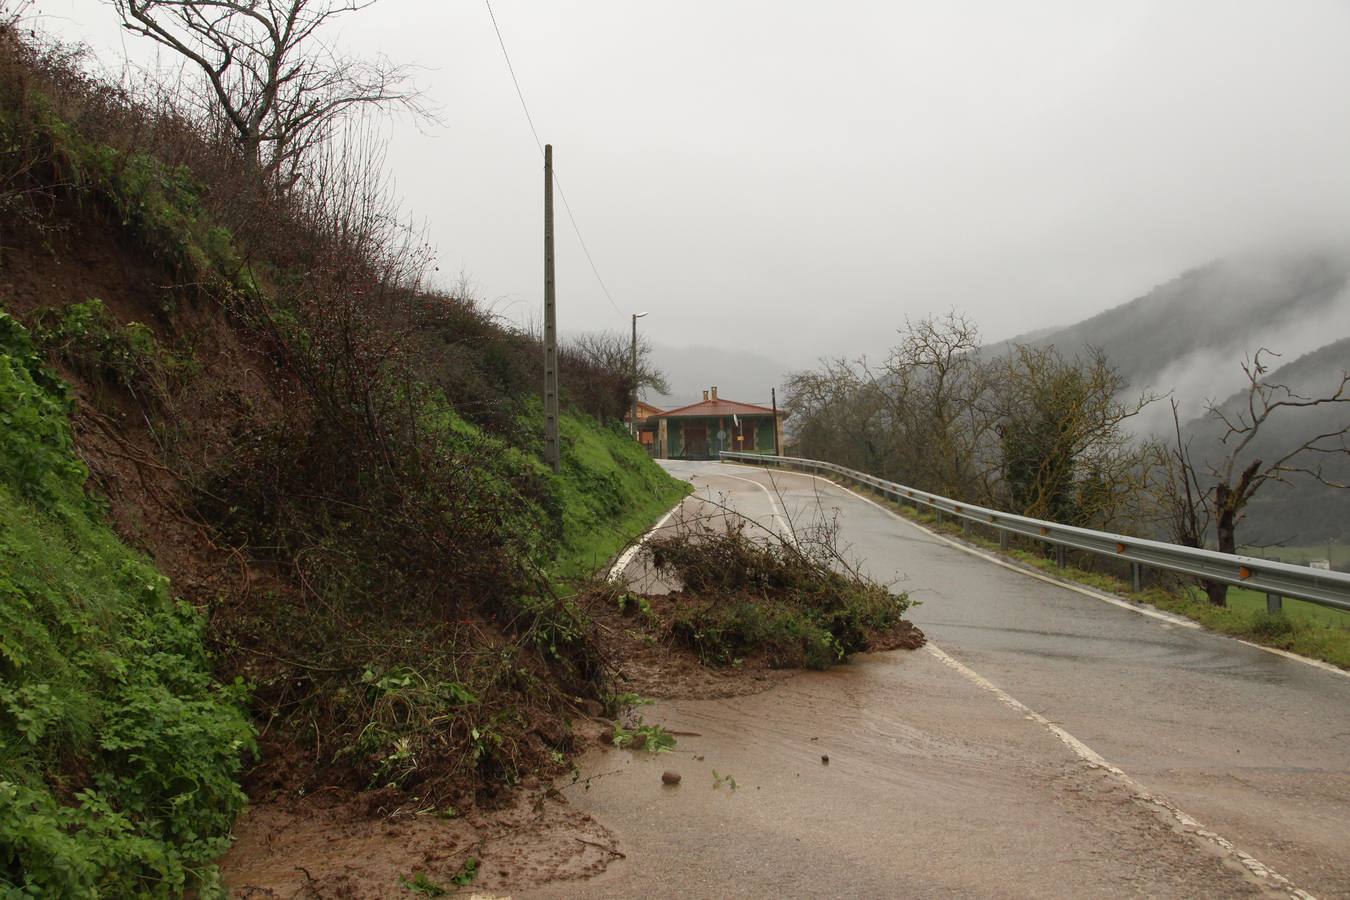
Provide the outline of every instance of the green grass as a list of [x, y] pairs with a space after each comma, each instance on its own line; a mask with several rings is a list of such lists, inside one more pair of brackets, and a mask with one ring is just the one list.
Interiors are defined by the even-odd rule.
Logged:
[[1246, 555], [1275, 560], [1298, 565], [1305, 565], [1312, 560], [1329, 560], [1332, 568], [1341, 571], [1350, 571], [1350, 544], [1339, 543], [1323, 544], [1261, 548], [1245, 547], [1239, 548], [1239, 553]]
[[601, 426], [587, 416], [566, 413], [560, 418], [563, 448], [562, 472], [554, 481], [562, 508], [562, 541], [552, 567], [553, 574], [561, 578], [583, 578], [592, 575], [685, 496], [690, 486], [667, 475], [622, 428]]
[[[435, 412], [449, 439], [469, 440], [480, 456], [479, 475], [488, 490], [497, 491], [502, 506], [515, 510], [516, 517], [511, 527], [529, 534], [548, 575], [561, 581], [590, 578], [622, 548], [648, 528], [690, 491], [689, 485], [668, 476], [620, 426], [604, 426], [586, 414], [565, 410], [560, 417], [562, 456], [560, 474], [554, 475], [540, 458], [539, 447], [518, 447], [486, 432], [452, 411], [447, 404], [438, 404]], [[522, 507], [521, 496], [512, 485], [522, 480], [529, 482], [537, 500]], [[538, 403], [525, 414], [532, 419], [521, 432], [530, 433], [534, 419], [543, 420]]]
[[[1015, 548], [1005, 552], [1000, 550], [997, 541], [982, 535], [977, 527], [966, 535], [959, 521], [949, 516], [939, 525], [936, 514], [926, 508], [919, 511], [885, 498], [875, 498], [889, 508], [936, 531], [958, 537], [991, 552], [999, 553], [1054, 577], [1108, 592], [1138, 603], [1145, 603], [1189, 618], [1214, 631], [1317, 659], [1350, 669], [1350, 613], [1291, 598], [1283, 599], [1283, 613], [1273, 616], [1267, 613], [1265, 593], [1230, 586], [1227, 607], [1216, 607], [1206, 601], [1198, 588], [1188, 588], [1183, 594], [1155, 588], [1134, 593], [1127, 583], [1107, 573], [1086, 571], [1072, 566], [1060, 567], [1053, 560], [1035, 552]], [[1325, 558], [1326, 545], [1306, 549], [1316, 558]], [[1289, 561], [1291, 548], [1279, 548]]]
[[[1350, 630], [1350, 612], [1348, 612], [1293, 598], [1285, 597], [1282, 602], [1284, 614], [1296, 620], [1336, 627]], [[1267, 606], [1265, 593], [1230, 586], [1227, 596], [1228, 607], [1247, 613], [1266, 611]], [[1193, 589], [1193, 599], [1202, 599], [1198, 589]]]
[[244, 689], [214, 684], [202, 641], [203, 617], [171, 596], [167, 582], [144, 557], [122, 544], [82, 489], [87, 472], [74, 454], [68, 419], [71, 406], [65, 387], [43, 368], [24, 329], [0, 311], [0, 894], [31, 896], [178, 896], [190, 888], [208, 896], [218, 888], [213, 859], [228, 846], [228, 831], [245, 798], [237, 783], [243, 754], [253, 747], [253, 734], [241, 709]]

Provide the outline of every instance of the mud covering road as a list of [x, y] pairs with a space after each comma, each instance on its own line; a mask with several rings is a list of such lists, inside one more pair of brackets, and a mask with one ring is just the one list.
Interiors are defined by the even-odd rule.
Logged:
[[[998, 566], [952, 546], [835, 485], [799, 475], [717, 464], [670, 463], [671, 472], [771, 527], [837, 509], [844, 540], [876, 578], [894, 580], [924, 603], [910, 613], [933, 642], [926, 650], [873, 655], [833, 671], [799, 675], [755, 696], [715, 700], [669, 700], [644, 710], [645, 719], [684, 733], [675, 754], [652, 755], [596, 750], [582, 761], [591, 788], [565, 791], [577, 808], [612, 829], [625, 856], [591, 879], [543, 886], [518, 896], [1200, 896], [1281, 895], [1350, 896], [1350, 678]], [[661, 784], [666, 768], [681, 772], [679, 786]]]

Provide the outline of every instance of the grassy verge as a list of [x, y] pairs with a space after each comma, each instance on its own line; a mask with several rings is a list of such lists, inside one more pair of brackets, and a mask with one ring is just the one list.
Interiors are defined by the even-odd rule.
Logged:
[[562, 538], [552, 571], [558, 578], [583, 578], [592, 575], [635, 537], [643, 532], [691, 490], [688, 485], [667, 475], [627, 433], [616, 427], [602, 427], [583, 415], [565, 414], [560, 423], [564, 448], [562, 472], [555, 483], [562, 510]]
[[886, 498], [873, 497], [892, 510], [931, 529], [963, 540], [987, 551], [1000, 554], [1058, 579], [1081, 584], [1139, 603], [1148, 604], [1189, 618], [1212, 630], [1350, 669], [1350, 614], [1295, 599], [1284, 598], [1282, 614], [1267, 614], [1264, 593], [1230, 587], [1227, 607], [1215, 607], [1204, 600], [1196, 588], [1168, 591], [1157, 587], [1134, 593], [1129, 584], [1107, 573], [1087, 571], [1070, 565], [1062, 568], [1041, 554], [1023, 549], [1000, 550], [998, 542], [979, 533], [978, 527], [966, 535], [961, 524], [949, 518], [939, 524], [936, 514], [926, 509], [919, 511]]
[[82, 488], [87, 473], [72, 451], [65, 388], [43, 369], [22, 327], [0, 312], [0, 888], [26, 896], [177, 896], [190, 889], [210, 895], [218, 888], [213, 858], [227, 846], [229, 827], [245, 799], [237, 783], [243, 753], [253, 745], [253, 734], [240, 708], [242, 689], [213, 684], [203, 645], [201, 616], [170, 595], [167, 580], [144, 558], [120, 542]]

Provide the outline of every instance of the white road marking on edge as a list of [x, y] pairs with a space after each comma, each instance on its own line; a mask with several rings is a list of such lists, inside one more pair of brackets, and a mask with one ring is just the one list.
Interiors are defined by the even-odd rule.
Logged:
[[1227, 839], [1206, 828], [1171, 802], [1148, 791], [1138, 782], [1067, 731], [1025, 705], [988, 679], [953, 658], [930, 641], [924, 648], [946, 665], [956, 671], [977, 686], [995, 695], [1001, 702], [1049, 730], [1078, 757], [1089, 765], [1106, 771], [1130, 791], [1136, 799], [1163, 809], [1171, 815], [1186, 833], [1206, 840], [1237, 860], [1253, 875], [1272, 882], [1302, 900], [1314, 900], [1312, 895], [1298, 888], [1289, 880], [1251, 856], [1239, 850]]
[[684, 503], [684, 497], [678, 503], [622, 553], [608, 572], [607, 579], [611, 581], [617, 579], [627, 567], [645, 542], [657, 531], [661, 529], [666, 523]]
[[[1136, 799], [1164, 810], [1189, 834], [1207, 841], [1238, 861], [1255, 876], [1272, 882], [1301, 900], [1315, 900], [1314, 896], [1296, 886], [1287, 878], [1236, 847], [1224, 837], [1203, 827], [1200, 823], [1171, 802], [1148, 791], [1138, 782], [1066, 730], [1035, 711], [974, 670], [958, 661], [930, 641], [924, 646], [932, 655], [979, 687], [994, 694], [1001, 702], [1047, 729], [1083, 761], [1110, 774], [1131, 792]], [[907, 519], [843, 485], [809, 473], [790, 473], [803, 475], [839, 488], [927, 534], [972, 554], [1014, 571], [1157, 618], [1172, 622], [1174, 617], [1156, 611], [1141, 609], [1132, 604], [1031, 572], [949, 539]], [[1199, 624], [1181, 619], [1178, 623], [1198, 628]], [[1299, 656], [1276, 651], [1305, 662], [1315, 662]]]

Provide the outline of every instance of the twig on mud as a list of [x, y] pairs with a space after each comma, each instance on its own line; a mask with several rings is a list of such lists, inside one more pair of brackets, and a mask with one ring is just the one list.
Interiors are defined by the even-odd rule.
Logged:
[[598, 848], [613, 855], [618, 858], [622, 858], [626, 859], [626, 854], [614, 848], [581, 838], [575, 837], [574, 839], [581, 843]]
[[594, 774], [583, 779], [578, 777], [570, 783], [561, 787], [556, 789], [560, 793], [568, 788], [582, 784], [587, 791], [591, 782], [598, 779], [612, 775], [618, 774], [624, 770], [621, 769], [611, 770], [611, 771]]

